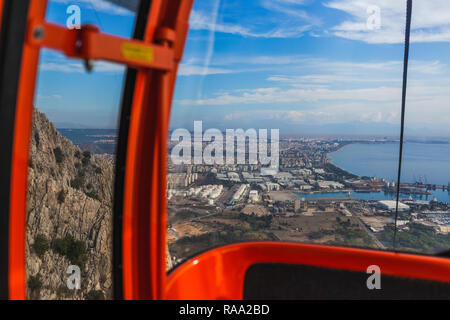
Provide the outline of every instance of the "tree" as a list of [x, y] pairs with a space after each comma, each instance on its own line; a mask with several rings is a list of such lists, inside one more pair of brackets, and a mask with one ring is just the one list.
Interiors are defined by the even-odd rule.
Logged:
[[41, 258], [43, 257], [45, 253], [49, 248], [49, 242], [45, 236], [41, 234], [40, 234], [36, 236], [33, 246], [33, 248], [36, 254]]
[[57, 163], [62, 163], [64, 160], [64, 155], [60, 147], [56, 147], [53, 151], [54, 153], [55, 159]]
[[92, 290], [87, 293], [86, 298], [88, 300], [105, 300], [105, 297], [103, 292], [99, 290]]
[[86, 158], [90, 159], [91, 157], [91, 153], [88, 151], [84, 151], [83, 153], [83, 157]]
[[82, 178], [78, 176], [79, 177], [75, 177], [77, 178], [71, 180], [70, 184], [72, 188], [76, 189], [80, 189], [82, 188], [84, 183], [83, 178]]
[[42, 287], [42, 283], [38, 276], [37, 275], [35, 276], [29, 276], [28, 279], [27, 283], [28, 287], [32, 293], [34, 293], [39, 292], [39, 291]]
[[87, 260], [88, 256], [87, 255], [87, 251], [85, 243], [83, 241], [75, 240], [71, 235], [67, 235], [64, 239], [54, 239], [52, 243], [52, 248], [55, 252], [68, 258], [71, 263], [78, 266], [83, 270]]
[[85, 166], [86, 166], [90, 163], [91, 157], [91, 153], [88, 151], [84, 151], [83, 154], [82, 164]]

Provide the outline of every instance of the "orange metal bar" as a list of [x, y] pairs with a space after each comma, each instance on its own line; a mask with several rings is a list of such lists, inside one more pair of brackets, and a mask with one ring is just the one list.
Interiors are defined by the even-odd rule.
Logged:
[[[143, 120], [152, 118], [148, 111], [148, 105], [145, 101], [146, 93], [149, 89], [152, 71], [140, 70], [137, 76], [129, 129], [127, 157], [126, 164], [126, 172], [124, 186], [123, 225], [123, 287], [125, 299], [150, 299], [150, 250], [148, 246], [150, 240], [148, 232], [150, 225], [149, 220], [145, 220], [149, 214], [149, 185], [151, 181], [146, 170], [141, 170], [143, 155], [149, 160], [147, 154], [150, 150], [143, 147], [143, 131], [146, 127]], [[152, 43], [161, 12], [162, 0], [157, 0], [152, 2], [144, 38], [144, 43]], [[139, 177], [145, 177], [140, 182]], [[152, 124], [146, 124], [148, 128]]]
[[[80, 31], [67, 29], [44, 22], [47, 0], [32, 1], [29, 13], [28, 39], [25, 43], [17, 103], [11, 182], [10, 241], [10, 299], [26, 299], [25, 242], [26, 221], [25, 221], [29, 142], [33, 101], [35, 89], [37, 68], [40, 48], [45, 47], [61, 51], [70, 57], [85, 59], [102, 59], [141, 68], [136, 83], [135, 96], [131, 120], [125, 182], [124, 209], [123, 248], [124, 296], [128, 299], [161, 299], [165, 293], [164, 285], [166, 278], [165, 265], [166, 217], [166, 147], [169, 122], [170, 105], [176, 76], [175, 71], [180, 59], [187, 31], [187, 21], [193, 0], [172, 1], [169, 6], [166, 1], [158, 0], [153, 1], [144, 42], [130, 40], [103, 34], [93, 27], [85, 27]], [[165, 21], [172, 21], [172, 26], [179, 37], [173, 46], [178, 50], [176, 57], [171, 43], [166, 42], [162, 45], [154, 44], [156, 29], [164, 27]], [[146, 68], [163, 70], [157, 72]]]
[[0, 27], [2, 22], [3, 9], [4, 1], [2, 0], [0, 0]]
[[[169, 92], [167, 92], [169, 101], [168, 102], [169, 107], [166, 116], [166, 125], [164, 129], [165, 136], [162, 139], [164, 154], [163, 152], [164, 158], [167, 154], [167, 148], [168, 134], [170, 123], [170, 114], [177, 76], [179, 63], [181, 62], [189, 29], [189, 25], [188, 23], [193, 4], [193, 0], [189, 1], [181, 1], [179, 5], [179, 11], [174, 23], [171, 27], [175, 30], [175, 40], [173, 47], [175, 54], [175, 66], [173, 71], [168, 75], [168, 88]], [[164, 199], [161, 199], [163, 206], [158, 213], [163, 219], [159, 226], [159, 239], [158, 246], [160, 250], [159, 254], [161, 266], [159, 270], [159, 277], [161, 278], [161, 282], [159, 285], [160, 291], [158, 297], [160, 299], [165, 299], [167, 290], [166, 253], [165, 249], [167, 248], [167, 200], [166, 196], [167, 182], [167, 159], [165, 158], [161, 160], [163, 164], [163, 171], [161, 170], [163, 186], [160, 190], [165, 190], [159, 194], [164, 196]]]
[[[26, 299], [25, 239], [26, 229], [26, 206], [27, 180], [29, 152], [33, 104], [39, 55], [39, 48], [25, 43], [23, 52], [15, 119], [13, 149], [13, 154], [11, 174], [10, 216], [9, 237], [9, 295], [10, 299]], [[44, 19], [46, 11], [47, 0], [31, 1], [29, 12], [29, 18], [36, 19]]]
[[[174, 68], [167, 72], [142, 70], [138, 73], [130, 122], [124, 191], [123, 248], [123, 283], [125, 299], [160, 299], [164, 297], [166, 277], [165, 264], [166, 224], [166, 188], [167, 142], [170, 110], [177, 65], [180, 60], [173, 56]], [[189, 15], [193, 0], [164, 1], [154, 0], [150, 12], [144, 42], [153, 43], [158, 40], [168, 49], [183, 47], [186, 34], [177, 34], [177, 30], [186, 28]], [[175, 37], [173, 43], [162, 37], [157, 38], [162, 34], [169, 35], [174, 33]], [[183, 28], [177, 26], [182, 24]]]
[[[150, 68], [154, 69], [169, 70], [173, 69], [174, 53], [172, 49], [161, 46], [140, 41], [132, 40], [99, 32], [98, 28], [90, 25], [84, 26], [79, 30], [75, 29], [71, 30], [58, 25], [37, 20], [33, 20], [27, 39], [28, 43], [33, 45], [61, 51], [69, 57], [82, 59], [103, 60], [119, 63], [134, 67]], [[37, 38], [36, 34], [43, 35]], [[39, 33], [35, 32], [39, 29]]]
[[243, 299], [244, 280], [247, 269], [253, 264], [271, 262], [275, 263], [300, 264], [366, 272], [368, 266], [375, 264], [380, 267], [382, 274], [445, 282], [450, 282], [450, 259], [426, 256], [381, 251], [308, 244], [269, 242], [256, 242], [252, 243], [240, 243], [214, 249], [186, 262], [169, 275], [165, 299]]

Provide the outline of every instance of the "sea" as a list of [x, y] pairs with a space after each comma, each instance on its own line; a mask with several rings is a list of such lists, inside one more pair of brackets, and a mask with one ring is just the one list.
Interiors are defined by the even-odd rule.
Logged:
[[70, 140], [76, 145], [81, 147], [84, 150], [90, 151], [95, 154], [114, 154], [116, 150], [118, 130], [114, 129], [57, 129], [61, 134]]
[[[347, 171], [360, 176], [365, 176], [383, 178], [392, 181], [397, 181], [399, 143], [370, 144], [356, 143], [347, 145], [338, 151], [329, 155], [335, 165]], [[426, 183], [444, 185], [448, 185], [450, 181], [450, 144], [444, 143], [404, 143], [401, 182], [414, 182], [419, 181]], [[380, 192], [371, 192], [369, 193], [350, 193], [351, 197], [362, 200], [392, 200], [396, 194]], [[433, 195], [411, 195], [414, 200], [432, 200], [435, 196], [439, 202], [443, 202], [450, 203], [450, 194], [448, 191], [436, 190], [430, 190]], [[298, 195], [310, 199], [341, 197], [348, 197], [348, 193], [330, 192], [325, 193], [303, 194]], [[400, 199], [407, 199], [410, 195], [400, 195]]]

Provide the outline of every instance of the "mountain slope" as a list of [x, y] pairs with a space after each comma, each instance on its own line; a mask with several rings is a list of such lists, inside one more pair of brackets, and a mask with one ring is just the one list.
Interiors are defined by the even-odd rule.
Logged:
[[[30, 298], [52, 299], [101, 297], [112, 298], [112, 207], [114, 168], [112, 164], [100, 157], [85, 153], [57, 131], [45, 115], [35, 109], [32, 130], [28, 179], [27, 221], [26, 250], [27, 256], [28, 294]], [[79, 263], [82, 270], [80, 290], [68, 290], [66, 283], [69, 276], [66, 272], [68, 266]]]
[[[44, 114], [35, 108], [33, 118], [28, 175], [26, 251], [27, 259], [26, 263], [28, 283], [28, 299], [87, 299], [112, 298], [112, 217], [114, 165], [103, 157], [92, 155], [87, 151], [83, 152], [80, 148], [59, 133]], [[81, 270], [81, 290], [69, 290], [67, 284], [67, 268], [71, 265], [77, 265]], [[170, 255], [166, 246], [166, 267], [169, 271], [172, 267]]]

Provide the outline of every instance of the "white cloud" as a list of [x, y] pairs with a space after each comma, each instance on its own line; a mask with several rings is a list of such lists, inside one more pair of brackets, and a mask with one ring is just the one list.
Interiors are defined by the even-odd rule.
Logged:
[[295, 125], [306, 124], [319, 124], [324, 125], [334, 123], [360, 122], [365, 123], [397, 123], [399, 120], [399, 113], [391, 110], [396, 105], [392, 105], [388, 108], [376, 108], [376, 105], [371, 105], [362, 110], [360, 104], [350, 104], [345, 104], [339, 105], [339, 112], [330, 108], [326, 108], [319, 110], [281, 110], [277, 109], [261, 110], [253, 110], [249, 112], [236, 112], [228, 114], [223, 118], [227, 121], [240, 121], [248, 119], [250, 115], [254, 121], [275, 121], [280, 124], [291, 124]]
[[[401, 99], [401, 77], [402, 61], [366, 62], [353, 63], [345, 61], [332, 61], [324, 59], [295, 56], [285, 57], [279, 60], [286, 62], [286, 66], [290, 67], [295, 59], [302, 73], [298, 74], [295, 70], [285, 74], [278, 73], [266, 78], [268, 82], [267, 87], [221, 91], [201, 99], [183, 99], [175, 101], [177, 105], [188, 106], [243, 108], [247, 111], [229, 113], [224, 120], [245, 120], [245, 114], [256, 121], [273, 119], [291, 123], [343, 123], [354, 121], [376, 123], [398, 123]], [[450, 121], [450, 89], [449, 66], [438, 61], [428, 61], [412, 60], [411, 63], [407, 97], [407, 116], [408, 124], [432, 125], [437, 124], [442, 126]], [[245, 63], [243, 58], [231, 58], [225, 63]], [[268, 57], [260, 57], [259, 62], [265, 63]], [[276, 65], [274, 70], [281, 70], [282, 65]], [[277, 106], [272, 110], [265, 110], [273, 106]], [[257, 106], [258, 111], [252, 110]]]
[[247, 90], [239, 90], [244, 92], [237, 94], [233, 94], [228, 92], [212, 98], [193, 100], [183, 100], [177, 101], [183, 105], [203, 105], [208, 106], [238, 104], [271, 104], [308, 102], [345, 100], [373, 101], [382, 102], [392, 101], [398, 99], [399, 95], [399, 88], [380, 87], [376, 88], [360, 89], [352, 89], [334, 90], [326, 88], [312, 88], [304, 89], [298, 88], [282, 89], [273, 87], [271, 88], [262, 88]]
[[[406, 1], [388, 0], [332, 0], [323, 4], [327, 7], [342, 11], [351, 17], [331, 29], [331, 32], [336, 36], [354, 40], [363, 41], [369, 43], [402, 43], [404, 40], [404, 35], [406, 11]], [[411, 42], [446, 42], [450, 41], [450, 1], [446, 0], [417, 0], [413, 2], [411, 33]], [[380, 28], [371, 30], [367, 26], [367, 21], [372, 12], [368, 11], [368, 8], [375, 5], [380, 8]]]
[[[316, 17], [311, 15], [302, 9], [302, 5], [306, 4], [308, 1], [296, 0], [263, 0], [260, 5], [271, 12], [277, 12], [282, 14], [286, 16], [296, 18], [290, 22], [294, 21], [297, 23], [299, 22], [308, 23], [312, 25], [317, 25], [321, 24], [321, 20]], [[280, 23], [284, 23], [281, 20]]]
[[[236, 120], [251, 117], [255, 121], [271, 119], [280, 120], [291, 123], [345, 123], [355, 121], [377, 123], [398, 123], [399, 119], [401, 100], [401, 87], [385, 87], [381, 86], [364, 89], [338, 89], [320, 88], [300, 89], [294, 88], [284, 89], [273, 87], [248, 90], [240, 90], [240, 92], [227, 92], [212, 98], [197, 100], [184, 100], [176, 101], [177, 104], [191, 106], [203, 106], [207, 107], [256, 105], [259, 109], [255, 110], [246, 108], [245, 112], [235, 112], [227, 115], [226, 120]], [[450, 110], [449, 106], [450, 94], [447, 85], [437, 86], [412, 85], [408, 87], [407, 108], [406, 116], [408, 125], [447, 125], [450, 120]], [[277, 106], [277, 108], [266, 110], [265, 106]]]
[[191, 30], [205, 30], [215, 32], [232, 34], [236, 35], [240, 35], [244, 37], [267, 38], [297, 38], [302, 36], [307, 31], [311, 29], [311, 25], [307, 24], [284, 26], [277, 25], [270, 29], [265, 31], [256, 31], [238, 24], [222, 23], [216, 22], [211, 15], [194, 10], [191, 13], [189, 24]]
[[[366, 83], [385, 83], [389, 84], [402, 82], [403, 61], [398, 60], [354, 62], [350, 61], [339, 61], [320, 58], [314, 58], [298, 55], [284, 56], [217, 56], [210, 65], [211, 71], [204, 74], [255, 72], [274, 72], [265, 80], [278, 82], [282, 84], [296, 86], [327, 84], [340, 84], [344, 85]], [[450, 73], [450, 67], [437, 60], [432, 61], [420, 60], [410, 60], [409, 69], [409, 80], [413, 81], [427, 77], [427, 81], [442, 80], [442, 76]], [[203, 59], [190, 59], [185, 64], [201, 66]]]
[[184, 76], [201, 75], [206, 76], [204, 75], [222, 74], [226, 74], [231, 73], [234, 71], [225, 69], [218, 68], [214, 68], [196, 65], [188, 64], [180, 64], [178, 72], [178, 76]]
[[38, 99], [43, 99], [41, 100], [48, 99], [62, 99], [62, 95], [58, 94], [45, 95], [39, 94], [37, 96]]
[[[64, 54], [56, 51], [44, 49], [41, 54], [41, 57], [39, 65], [39, 71], [49, 71], [69, 73], [86, 73], [86, 71], [82, 61], [78, 59], [67, 58]], [[102, 61], [94, 61], [94, 67], [93, 72], [111, 73], [112, 74], [120, 73], [124, 73], [126, 68], [122, 65], [110, 62]]]
[[274, 0], [274, 2], [290, 4], [301, 5], [307, 4], [310, 1], [304, 0]]
[[254, 36], [248, 29], [238, 25], [224, 24], [220, 24], [216, 23], [212, 20], [210, 15], [203, 14], [197, 11], [192, 10], [189, 23], [190, 25], [190, 29], [195, 30], [205, 30], [219, 32], [234, 34], [239, 34], [245, 36]]
[[[60, 61], [56, 62], [52, 61], [42, 62], [39, 66], [39, 71], [51, 71], [69, 73], [86, 73], [86, 70], [81, 62], [68, 60], [66, 62]], [[112, 73], [121, 73], [125, 72], [125, 67], [121, 65], [107, 62], [100, 61], [94, 63], [94, 68], [93, 72]]]

